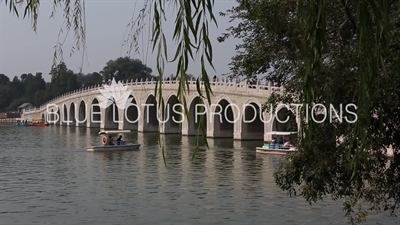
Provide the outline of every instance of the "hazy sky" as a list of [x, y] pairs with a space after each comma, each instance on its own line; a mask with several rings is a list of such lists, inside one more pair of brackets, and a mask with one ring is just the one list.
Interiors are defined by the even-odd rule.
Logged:
[[[59, 7], [55, 18], [50, 18], [53, 7], [53, 1], [41, 0], [38, 23], [38, 29], [36, 34], [31, 28], [31, 23], [29, 19], [19, 19], [10, 12], [3, 0], [0, 4], [0, 72], [10, 77], [19, 76], [24, 73], [42, 72], [45, 80], [50, 81], [49, 72], [52, 64], [54, 49], [63, 20], [63, 11]], [[125, 55], [127, 48], [122, 47], [127, 25], [134, 14], [135, 18], [145, 2], [132, 0], [118, 1], [86, 0], [87, 48], [88, 53], [83, 65], [83, 72], [87, 73], [100, 71], [108, 61]], [[229, 72], [228, 64], [235, 53], [235, 45], [241, 41], [232, 39], [220, 44], [216, 39], [229, 26], [228, 19], [218, 16], [219, 12], [236, 5], [236, 1], [226, 1], [216, 0], [214, 12], [217, 16], [218, 28], [212, 25], [210, 29], [210, 38], [213, 44], [214, 62], [217, 75]], [[68, 68], [78, 72], [82, 62], [82, 52], [76, 52], [70, 58], [70, 49], [75, 40], [72, 31], [63, 47], [64, 55], [64, 60]], [[172, 40], [176, 11], [170, 6], [167, 21], [164, 27], [168, 40], [170, 58], [172, 58], [176, 45]], [[153, 70], [155, 75], [156, 67], [155, 54], [152, 53], [150, 47], [146, 58], [147, 46], [149, 38], [144, 37], [143, 48], [140, 49], [141, 54], [130, 55], [141, 60]], [[200, 73], [199, 60], [190, 65], [189, 72], [196, 75]], [[175, 73], [176, 64], [166, 64], [166, 74]], [[20, 15], [24, 13], [22, 9]]]

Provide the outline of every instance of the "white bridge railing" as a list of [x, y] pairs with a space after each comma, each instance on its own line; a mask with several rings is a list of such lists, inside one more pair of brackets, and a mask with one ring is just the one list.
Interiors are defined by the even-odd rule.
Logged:
[[[272, 85], [270, 81], [268, 85], [261, 85], [259, 80], [256, 84], [249, 84], [243, 81], [239, 82], [235, 79], [231, 80], [227, 79], [221, 79], [221, 81], [210, 81], [210, 85], [226, 90], [227, 88], [235, 91], [235, 93], [239, 92], [246, 93], [271, 93], [276, 91], [278, 92], [283, 90], [283, 87]], [[96, 85], [75, 90], [61, 95], [47, 102], [39, 107], [29, 109], [22, 112], [26, 113], [40, 111], [46, 108], [48, 104], [54, 103], [62, 99], [68, 98], [72, 96], [99, 90], [102, 89], [104, 84]], [[136, 79], [135, 82], [132, 78], [132, 80], [119, 81], [125, 86], [141, 87], [151, 85], [154, 87], [157, 81], [153, 79], [146, 79], [145, 81]], [[164, 79], [162, 83], [163, 86], [178, 86], [180, 81], [178, 80], [170, 80]], [[188, 81], [189, 85], [194, 87], [192, 90], [196, 90], [196, 81], [195, 79]], [[204, 83], [202, 80], [199, 86], [204, 87]], [[214, 88], [213, 91], [217, 91]]]

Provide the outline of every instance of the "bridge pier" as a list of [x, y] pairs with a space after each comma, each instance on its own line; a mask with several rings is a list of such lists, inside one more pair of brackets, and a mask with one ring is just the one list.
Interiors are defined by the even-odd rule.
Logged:
[[197, 128], [195, 129], [182, 129], [182, 135], [187, 136], [195, 136], [200, 135], [200, 136], [202, 135], [202, 131], [197, 129]]
[[101, 108], [100, 110], [101, 114], [100, 125], [100, 127], [99, 128], [104, 130], [106, 126], [106, 122], [104, 118], [105, 118], [106, 114], [106, 109]]
[[68, 112], [67, 112], [68, 110], [66, 105], [64, 104], [62, 104], [61, 107], [61, 111], [60, 124], [59, 122], [60, 126], [65, 126], [67, 124], [68, 118]]
[[[236, 134], [235, 136], [235, 131], [233, 134], [231, 130], [225, 130], [215, 129], [213, 130], [208, 130], [207, 133], [207, 137], [210, 138], [231, 138], [240, 137], [240, 135]], [[241, 139], [236, 139], [239, 140]]]
[[86, 121], [85, 125], [87, 128], [91, 128], [92, 126], [92, 118], [93, 116], [91, 114], [92, 110], [91, 109], [92, 106], [89, 107], [87, 103], [86, 105], [85, 110], [86, 117]]
[[[187, 105], [189, 112], [189, 117], [181, 118], [180, 102], [177, 97], [179, 82], [164, 81], [163, 88], [163, 100], [168, 117], [162, 118], [159, 114], [158, 103], [154, 95], [154, 90], [156, 82], [152, 80], [138, 81], [123, 81], [123, 89], [118, 89], [122, 86], [110, 87], [98, 85], [81, 89], [64, 94], [37, 108], [23, 113], [23, 118], [34, 118], [49, 114], [46, 105], [50, 104], [59, 109], [48, 118], [59, 117], [58, 121], [53, 123], [61, 125], [95, 127], [102, 129], [120, 129], [144, 132], [157, 132], [165, 134], [179, 134], [187, 136], [201, 135], [198, 129], [201, 122], [206, 130], [206, 136], [210, 138], [231, 138], [237, 140], [270, 140], [269, 136], [264, 134], [272, 129], [270, 124], [261, 125], [259, 121], [252, 123], [243, 123], [243, 109], [246, 108], [252, 116], [252, 108], [258, 108], [268, 99], [272, 92], [279, 92], [284, 90], [280, 87], [273, 87], [269, 85], [249, 85], [245, 82], [228, 81], [212, 82], [213, 94], [209, 102], [199, 97], [199, 93], [195, 91], [198, 87], [195, 81], [189, 81], [190, 90], [187, 94]], [[111, 106], [106, 109], [101, 109], [98, 103], [104, 101], [102, 88], [115, 88], [125, 94], [129, 94], [133, 106], [123, 109], [113, 108], [116, 106]], [[200, 90], [205, 91], [204, 86], [200, 83]], [[119, 98], [111, 93], [109, 98]]]
[[188, 129], [182, 129], [182, 134], [181, 132], [182, 136], [191, 136], [196, 135], [196, 133], [194, 134], [190, 134]]
[[187, 120], [187, 119], [186, 117], [183, 123], [182, 122], [181, 134], [184, 136], [189, 136], [194, 135], [196, 134], [191, 134], [189, 131], [189, 124]]

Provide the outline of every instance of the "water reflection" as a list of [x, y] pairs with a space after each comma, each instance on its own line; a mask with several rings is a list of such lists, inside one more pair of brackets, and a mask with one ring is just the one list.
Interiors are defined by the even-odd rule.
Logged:
[[248, 151], [254, 152], [254, 150], [255, 148], [263, 145], [263, 141], [241, 141], [240, 144], [240, 148], [246, 150], [250, 150]]
[[182, 144], [182, 138], [184, 138], [180, 135], [176, 134], [166, 134], [168, 135], [163, 135], [163, 137], [165, 141], [165, 146], [170, 147], [180, 147]]
[[144, 184], [140, 184], [144, 186], [144, 193], [155, 194], [157, 194], [159, 189], [161, 185], [160, 180], [160, 170], [165, 167], [162, 161], [161, 149], [157, 146], [152, 147], [154, 148], [150, 148], [146, 149], [144, 146], [140, 148], [143, 154], [144, 154], [142, 159], [144, 162], [142, 170], [144, 175], [143, 180]]
[[[84, 127], [64, 127], [53, 126], [41, 128], [0, 127], [0, 134], [6, 147], [0, 149], [0, 162], [2, 166], [0, 172], [0, 206], [2, 224], [56, 224], [62, 221], [66, 224], [86, 224], [90, 225], [107, 224], [265, 224], [265, 220], [270, 224], [345, 224], [340, 203], [327, 200], [322, 204], [316, 204], [311, 207], [302, 199], [290, 198], [276, 186], [272, 175], [283, 157], [256, 154], [253, 147], [260, 145], [256, 142], [240, 142], [227, 139], [208, 139], [211, 149], [207, 151], [203, 144], [195, 159], [191, 160], [197, 141], [196, 137], [184, 137], [177, 135], [165, 135], [167, 168], [164, 164], [160, 148], [157, 143], [158, 133], [146, 134], [134, 132], [124, 135], [124, 139], [137, 142], [143, 145], [138, 151], [94, 153], [86, 151], [86, 145], [99, 143], [98, 129], [88, 129]], [[396, 219], [377, 217], [370, 223], [398, 224]], [[15, 142], [15, 136], [21, 137], [19, 141]]]
[[[179, 199], [180, 193], [175, 191], [181, 186], [183, 176], [182, 161], [182, 155], [183, 149], [187, 150], [187, 143], [184, 143], [181, 135], [170, 134], [163, 136], [165, 142], [164, 146], [165, 156], [165, 161], [167, 164], [167, 168], [160, 163], [159, 171], [160, 177], [159, 177], [161, 185], [162, 193], [166, 195], [167, 199], [173, 201]], [[167, 188], [167, 187], [171, 185], [175, 186], [175, 190], [173, 191]], [[161, 159], [163, 164], [165, 162]]]
[[143, 144], [145, 146], [154, 147], [159, 145], [158, 138], [159, 138], [159, 134], [157, 133], [145, 133], [139, 136], [142, 138], [140, 139], [139, 143]]
[[185, 137], [190, 146], [191, 146], [185, 154], [186, 156], [185, 162], [188, 164], [187, 170], [185, 171], [187, 176], [186, 175], [185, 189], [187, 189], [189, 196], [193, 196], [195, 202], [199, 200], [205, 199], [209, 193], [210, 187], [206, 185], [205, 177], [212, 179], [212, 175], [208, 173], [211, 172], [206, 168], [206, 164], [208, 159], [207, 157], [211, 152], [202, 147], [199, 141], [200, 147], [196, 154], [195, 158], [193, 158], [193, 154], [194, 154], [196, 150], [197, 138], [195, 137]]
[[[125, 133], [127, 134], [122, 134], [122, 139], [128, 142], [134, 143], [138, 143], [139, 138], [139, 134], [136, 130], [135, 132]], [[114, 137], [117, 138], [119, 137]]]
[[216, 148], [231, 149], [235, 148], [234, 147], [234, 143], [233, 139], [228, 139], [222, 138], [220, 139], [209, 139], [210, 146], [212, 146]]
[[216, 171], [217, 179], [219, 181], [216, 186], [230, 186], [230, 184], [229, 184], [232, 179], [232, 172], [234, 165], [235, 162], [233, 149], [214, 149], [213, 152], [214, 163], [214, 167]]

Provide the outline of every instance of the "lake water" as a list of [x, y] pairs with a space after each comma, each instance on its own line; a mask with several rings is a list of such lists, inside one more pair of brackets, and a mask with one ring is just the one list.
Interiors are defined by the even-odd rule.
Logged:
[[[165, 167], [157, 140], [157, 134], [130, 133], [123, 138], [142, 144], [139, 151], [107, 153], [95, 153], [85, 151], [88, 145], [99, 143], [98, 129], [53, 126], [45, 127], [18, 127], [1, 125], [0, 130], [0, 138], [2, 142], [0, 153], [0, 224], [71, 224], [94, 225], [105, 224], [109, 225], [142, 224], [236, 224], [240, 225], [251, 224], [302, 224], [306, 225], [337, 224], [345, 224], [347, 220], [342, 212], [340, 203], [328, 201], [310, 206], [303, 198], [290, 198], [274, 184], [273, 172], [283, 158], [279, 156], [270, 156], [255, 154], [255, 148], [263, 142], [243, 142], [224, 139], [209, 139], [210, 150], [202, 150], [193, 162], [191, 158], [197, 138], [177, 135], [164, 136], [166, 143], [167, 167]], [[399, 224], [399, 218], [392, 218], [382, 215], [377, 215], [370, 218], [367, 224]]]

